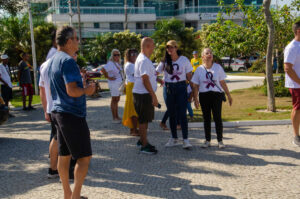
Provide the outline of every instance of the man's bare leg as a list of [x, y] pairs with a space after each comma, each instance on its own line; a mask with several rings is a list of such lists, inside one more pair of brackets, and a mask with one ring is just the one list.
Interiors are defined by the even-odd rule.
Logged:
[[50, 168], [53, 170], [57, 170], [58, 156], [58, 146], [57, 139], [56, 141], [53, 137], [52, 139], [49, 146], [50, 162]]
[[299, 132], [300, 118], [300, 110], [295, 110], [293, 109], [291, 114], [291, 118], [294, 132], [294, 136], [299, 136]]
[[86, 175], [87, 174], [90, 161], [90, 160], [92, 156], [88, 156], [83, 158], [77, 159], [77, 162], [75, 167], [74, 178], [74, 189], [72, 195], [72, 199], [80, 199], [80, 195], [82, 186], [85, 179]]
[[139, 124], [140, 142], [141, 141], [143, 147], [144, 147], [146, 146], [148, 142], [147, 139], [147, 135], [148, 123], [142, 123], [144, 124]]
[[63, 186], [64, 194], [64, 199], [71, 199], [72, 193], [69, 182], [69, 172], [70, 162], [71, 156], [70, 155], [68, 156], [59, 156], [58, 159], [58, 170], [61, 181]]

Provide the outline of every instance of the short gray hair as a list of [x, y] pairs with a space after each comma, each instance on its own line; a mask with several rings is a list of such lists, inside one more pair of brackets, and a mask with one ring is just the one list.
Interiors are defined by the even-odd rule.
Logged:
[[71, 39], [75, 36], [74, 35], [75, 30], [70, 26], [63, 26], [59, 28], [56, 32], [56, 41], [57, 45], [61, 46], [65, 46], [69, 39]]
[[296, 34], [298, 29], [300, 29], [300, 21], [299, 21], [295, 23], [294, 23], [292, 27], [292, 29], [294, 33], [295, 34]]
[[[117, 49], [113, 49], [111, 52], [111, 54], [109, 60], [113, 62], [114, 62], [113, 56], [114, 58], [114, 53], [117, 52], [120, 54], [120, 51]], [[121, 54], [120, 57], [119, 64], [121, 64]]]

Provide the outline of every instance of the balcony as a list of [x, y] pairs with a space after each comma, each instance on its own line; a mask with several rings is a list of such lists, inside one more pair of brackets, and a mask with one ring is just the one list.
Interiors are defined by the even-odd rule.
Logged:
[[[124, 7], [81, 7], [80, 10], [81, 14], [94, 15], [102, 15], [125, 14], [125, 10]], [[146, 7], [140, 8], [132, 7], [128, 7], [127, 9], [127, 13], [130, 14], [155, 14], [155, 8], [153, 7]], [[67, 7], [62, 7], [52, 8], [52, 7], [48, 9], [48, 12], [55, 14], [68, 14], [69, 12], [69, 8]], [[77, 7], [72, 7], [72, 11], [73, 13], [77, 13]]]

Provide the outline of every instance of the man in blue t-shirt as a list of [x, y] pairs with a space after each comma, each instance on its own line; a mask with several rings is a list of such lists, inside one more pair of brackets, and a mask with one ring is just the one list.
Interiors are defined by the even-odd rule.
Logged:
[[[56, 32], [56, 42], [59, 50], [49, 62], [49, 77], [51, 94], [53, 101], [53, 106], [51, 110], [51, 115], [57, 129], [58, 144], [59, 148], [58, 166], [58, 170], [64, 191], [64, 198], [80, 198], [81, 188], [88, 170], [88, 167], [92, 154], [89, 129], [86, 122], [86, 100], [85, 95], [92, 95], [95, 90], [95, 85], [87, 85], [84, 89], [79, 69], [75, 61], [71, 56], [75, 54], [78, 50], [78, 40], [75, 30], [71, 27], [67, 26], [63, 26]], [[77, 159], [75, 174], [75, 182], [73, 192], [71, 189], [69, 183], [69, 166], [71, 155], [73, 159]]]

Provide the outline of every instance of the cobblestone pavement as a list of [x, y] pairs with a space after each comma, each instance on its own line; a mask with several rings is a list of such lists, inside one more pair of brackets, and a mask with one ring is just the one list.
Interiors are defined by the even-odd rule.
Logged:
[[[158, 155], [141, 155], [135, 145], [137, 138], [129, 136], [129, 130], [119, 124], [112, 124], [109, 106], [110, 99], [107, 95], [100, 98], [88, 100], [88, 115], [87, 120], [91, 131], [93, 156], [88, 174], [81, 193], [91, 199], [116, 199], [131, 198], [140, 199], [157, 198], [184, 199], [213, 198], [217, 199], [226, 198], [230, 199], [237, 198], [283, 198], [292, 199], [299, 198], [300, 194], [299, 184], [300, 180], [300, 148], [292, 145], [292, 129], [290, 125], [231, 128], [224, 129], [224, 142], [228, 147], [223, 150], [218, 150], [215, 134], [213, 130], [212, 147], [207, 149], [199, 148], [204, 138], [203, 129], [193, 129], [189, 131], [190, 139], [194, 147], [190, 150], [184, 150], [180, 147], [166, 148], [164, 146], [171, 134], [159, 129], [158, 124], [165, 110], [165, 106], [160, 110], [156, 110], [155, 121], [149, 125], [149, 141], [159, 149]], [[48, 199], [63, 198], [62, 186], [57, 179], [51, 180], [47, 179], [49, 134], [50, 125], [43, 120], [42, 109], [39, 105], [37, 110], [31, 112], [13, 111], [16, 116], [0, 127], [0, 198], [27, 199]], [[123, 113], [124, 95], [120, 103], [119, 113]], [[163, 104], [162, 98], [160, 94], [160, 103]], [[162, 93], [160, 88], [158, 93]]]

